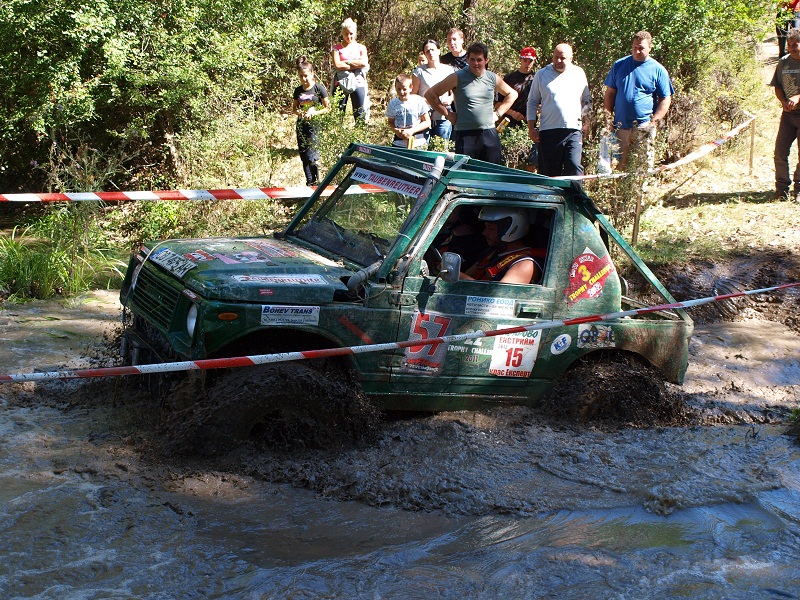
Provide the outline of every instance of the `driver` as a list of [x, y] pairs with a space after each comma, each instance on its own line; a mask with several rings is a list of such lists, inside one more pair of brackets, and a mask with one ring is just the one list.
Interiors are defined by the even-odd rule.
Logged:
[[534, 257], [535, 251], [526, 244], [524, 239], [530, 228], [530, 221], [527, 209], [511, 207], [483, 207], [480, 212], [478, 218], [485, 223], [483, 234], [490, 247], [490, 251], [465, 273], [461, 273], [460, 279], [465, 280], [491, 281], [518, 284], [529, 284], [538, 281], [541, 277], [541, 269]]

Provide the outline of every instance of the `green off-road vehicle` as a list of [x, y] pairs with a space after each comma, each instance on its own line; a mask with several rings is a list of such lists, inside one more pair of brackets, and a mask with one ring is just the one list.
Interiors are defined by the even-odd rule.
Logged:
[[[149, 244], [132, 257], [121, 294], [122, 305], [134, 316], [124, 335], [123, 352], [133, 364], [267, 354], [407, 341], [607, 313], [675, 301], [577, 184], [454, 155], [367, 145], [352, 145], [284, 230], [271, 236], [172, 240]], [[349, 379], [381, 410], [440, 411], [509, 403], [534, 405], [572, 367], [600, 353], [633, 356], [655, 368], [666, 382], [682, 383], [687, 365], [692, 322], [683, 310], [669, 310], [603, 323], [587, 323], [501, 336], [353, 354], [320, 365], [295, 363], [317, 374], [304, 380], [310, 398], [320, 388]], [[485, 249], [480, 213], [524, 215], [524, 241], [536, 263], [535, 283], [515, 284], [458, 278]], [[225, 386], [226, 377], [246, 382], [255, 366], [208, 373], [207, 386]], [[272, 377], [269, 385], [249, 394], [251, 404], [263, 401], [257, 395], [281, 394], [281, 377]], [[458, 227], [472, 233], [469, 243], [461, 244], [463, 265], [451, 251]], [[619, 274], [623, 268], [631, 285]]]

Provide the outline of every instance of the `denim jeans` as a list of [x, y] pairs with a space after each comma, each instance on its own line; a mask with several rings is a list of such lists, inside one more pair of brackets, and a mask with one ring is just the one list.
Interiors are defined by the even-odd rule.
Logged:
[[[789, 155], [792, 144], [797, 140], [800, 148], [800, 111], [786, 112], [782, 112], [775, 144], [774, 159], [776, 178], [776, 192], [782, 194], [787, 192], [792, 182], [789, 173]], [[795, 192], [800, 192], [800, 161], [794, 171], [793, 177]]]
[[450, 140], [452, 133], [452, 124], [448, 119], [432, 120], [430, 129], [426, 132], [426, 136], [429, 142], [430, 137], [439, 137], [445, 140]]

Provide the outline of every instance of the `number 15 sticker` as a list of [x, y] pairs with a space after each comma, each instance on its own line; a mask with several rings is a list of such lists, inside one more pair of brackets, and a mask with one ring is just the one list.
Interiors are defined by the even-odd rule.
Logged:
[[[541, 331], [535, 330], [533, 331], [495, 337], [494, 347], [491, 360], [489, 374], [494, 376], [528, 378], [530, 375], [538, 353]], [[515, 325], [498, 325], [498, 329], [512, 327]]]

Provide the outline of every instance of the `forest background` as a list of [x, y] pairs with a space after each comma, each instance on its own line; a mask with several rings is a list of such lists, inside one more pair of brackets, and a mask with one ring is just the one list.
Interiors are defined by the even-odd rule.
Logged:
[[[667, 68], [677, 89], [660, 143], [660, 159], [668, 162], [744, 120], [764, 97], [755, 46], [775, 24], [776, 3], [769, 0], [517, 0], [443, 0], [431, 5], [398, 0], [346, 0], [336, 3], [308, 0], [9, 0], [0, 4], [0, 192], [229, 188], [301, 184], [302, 178], [289, 106], [298, 80], [295, 68], [297, 56], [308, 55], [323, 83], [331, 84], [330, 47], [339, 40], [341, 21], [350, 16], [359, 24], [359, 40], [368, 47], [373, 120], [362, 128], [334, 113], [328, 118], [321, 165], [323, 172], [350, 141], [389, 142], [383, 111], [396, 75], [413, 69], [422, 42], [430, 37], [444, 44], [446, 31], [456, 25], [465, 31], [467, 41], [482, 41], [490, 47], [490, 69], [502, 74], [516, 69], [519, 48], [532, 44], [540, 55], [536, 69], [548, 64], [554, 45], [567, 41], [575, 49], [575, 62], [585, 69], [596, 108], [602, 107], [603, 80], [615, 60], [629, 53], [632, 33], [645, 28], [654, 35], [652, 56]], [[112, 261], [144, 238], [261, 232], [279, 224], [287, 207], [275, 204], [221, 208], [204, 203], [140, 203], [111, 212], [96, 206], [39, 207], [26, 215], [27, 233], [41, 245], [23, 241], [20, 232], [0, 238], [0, 297], [77, 291], [88, 282], [64, 283], [83, 265], [90, 280], [98, 259]], [[42, 275], [17, 273], [19, 261], [50, 260], [36, 256], [61, 252], [61, 277], [54, 274], [42, 285]], [[592, 172], [598, 133], [596, 126], [586, 141], [585, 163]], [[526, 137], [505, 139], [507, 147], [527, 142]]]

